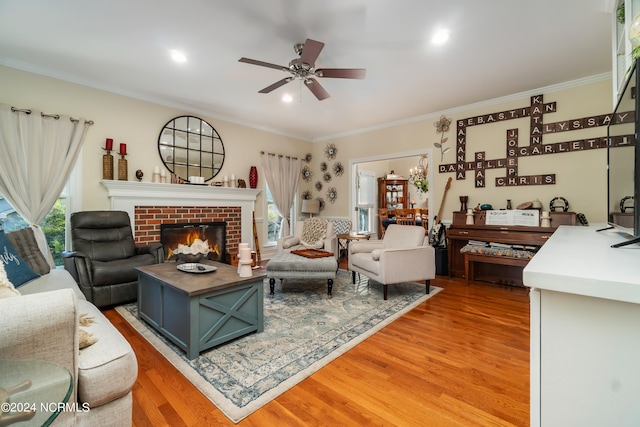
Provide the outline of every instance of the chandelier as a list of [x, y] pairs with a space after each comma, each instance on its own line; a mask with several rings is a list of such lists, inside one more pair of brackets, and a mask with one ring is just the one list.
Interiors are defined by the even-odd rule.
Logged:
[[428, 191], [427, 173], [428, 173], [428, 155], [421, 155], [418, 164], [415, 168], [411, 168], [409, 172], [409, 183], [415, 185], [419, 192], [424, 192]]

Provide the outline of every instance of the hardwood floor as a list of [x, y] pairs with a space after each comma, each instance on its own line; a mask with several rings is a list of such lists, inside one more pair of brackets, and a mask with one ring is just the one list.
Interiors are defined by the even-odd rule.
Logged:
[[[445, 288], [438, 295], [422, 304], [240, 422], [239, 426], [478, 426], [529, 426], [529, 303], [527, 289], [477, 282], [467, 287], [462, 279], [450, 279], [438, 276], [431, 284]], [[139, 376], [133, 390], [133, 426], [235, 426], [122, 318], [114, 309], [104, 312], [130, 342], [136, 353], [139, 364]]]

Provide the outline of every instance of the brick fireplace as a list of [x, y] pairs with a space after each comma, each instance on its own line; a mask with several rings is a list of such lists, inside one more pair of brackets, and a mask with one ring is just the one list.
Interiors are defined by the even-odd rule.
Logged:
[[127, 211], [131, 219], [135, 242], [142, 243], [160, 242], [160, 224], [165, 223], [173, 224], [180, 223], [213, 222], [226, 221], [226, 251], [235, 250], [240, 242], [245, 242], [253, 246], [253, 215], [256, 199], [261, 190], [219, 187], [108, 180], [103, 180], [102, 183], [107, 189], [111, 204], [111, 209]]
[[204, 222], [217, 222], [222, 221], [226, 222], [227, 246], [237, 247], [241, 239], [241, 207], [212, 207], [196, 206], [190, 207], [168, 206], [134, 206], [133, 227], [134, 239], [137, 243], [146, 244], [160, 241], [161, 231], [161, 224], [172, 224], [185, 223], [192, 224]]
[[[163, 223], [160, 225], [161, 229], [161, 237], [160, 242], [163, 244], [165, 260], [176, 259], [181, 255], [175, 255], [175, 251], [179, 249], [181, 245], [188, 247], [197, 244], [196, 250], [201, 251], [206, 245], [209, 249], [206, 258], [210, 260], [226, 262], [230, 261], [226, 251], [226, 221], [217, 221], [213, 222], [205, 221], [192, 223], [194, 222]], [[202, 244], [197, 241], [200, 240]]]

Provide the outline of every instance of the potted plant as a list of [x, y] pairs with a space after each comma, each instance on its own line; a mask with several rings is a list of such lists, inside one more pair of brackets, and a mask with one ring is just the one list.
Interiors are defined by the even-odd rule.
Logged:
[[420, 193], [423, 193], [428, 191], [428, 182], [424, 179], [420, 178], [415, 180], [414, 184]]

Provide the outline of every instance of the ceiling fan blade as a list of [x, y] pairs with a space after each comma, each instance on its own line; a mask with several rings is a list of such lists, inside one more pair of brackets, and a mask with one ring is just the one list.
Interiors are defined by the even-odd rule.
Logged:
[[258, 93], [269, 93], [274, 90], [284, 85], [289, 82], [294, 78], [292, 77], [287, 77], [259, 91]]
[[286, 71], [288, 71], [288, 68], [283, 66], [266, 62], [243, 57], [239, 59], [239, 62], [242, 62], [250, 64], [255, 65], [271, 68]]
[[316, 70], [316, 74], [318, 77], [337, 78], [360, 79], [364, 79], [366, 75], [366, 69], [352, 69], [330, 68]]
[[309, 89], [316, 97], [320, 101], [330, 97], [329, 93], [324, 89], [318, 81], [312, 78], [305, 80], [305, 84]]
[[310, 39], [307, 39], [304, 45], [300, 58], [301, 62], [313, 66], [324, 46], [324, 43]]

